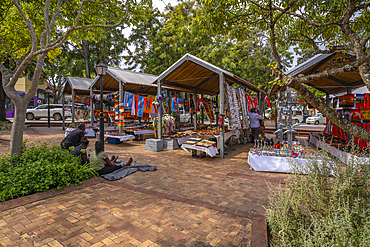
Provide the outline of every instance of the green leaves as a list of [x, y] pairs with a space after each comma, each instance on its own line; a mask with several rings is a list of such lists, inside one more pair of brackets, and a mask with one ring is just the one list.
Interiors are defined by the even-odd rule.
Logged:
[[0, 202], [31, 194], [45, 191], [52, 188], [62, 189], [66, 186], [69, 186], [91, 178], [96, 173], [86, 165], [80, 166], [80, 157], [75, 157], [65, 150], [63, 150], [58, 146], [49, 147], [44, 143], [38, 146], [34, 145], [28, 145], [28, 149], [24, 149], [23, 155], [8, 157], [0, 157]]

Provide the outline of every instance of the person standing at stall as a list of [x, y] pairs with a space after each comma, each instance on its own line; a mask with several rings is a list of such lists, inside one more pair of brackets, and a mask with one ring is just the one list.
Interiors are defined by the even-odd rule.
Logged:
[[262, 115], [258, 114], [258, 111], [255, 109], [257, 108], [252, 108], [250, 113], [248, 113], [249, 118], [250, 122], [250, 127], [252, 131], [252, 135], [254, 140], [255, 145], [257, 145], [259, 137], [259, 130], [260, 124], [259, 120], [262, 119]]

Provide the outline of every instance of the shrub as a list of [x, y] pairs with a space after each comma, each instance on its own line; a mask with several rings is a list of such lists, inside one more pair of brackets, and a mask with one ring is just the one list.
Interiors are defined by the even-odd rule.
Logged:
[[273, 188], [269, 183], [270, 193], [270, 202], [267, 211], [267, 220], [270, 232], [270, 243], [274, 246], [369, 246], [370, 240], [370, 199], [369, 195], [370, 175], [370, 161], [366, 159], [353, 159], [345, 166], [333, 166], [333, 161], [324, 154], [322, 163], [318, 162], [317, 156], [310, 159], [310, 165], [304, 170], [307, 175], [298, 175], [303, 170], [294, 164], [297, 172], [293, 178], [286, 180], [286, 187]]
[[48, 147], [46, 143], [39, 145], [29, 145], [27, 149], [24, 144], [23, 153], [18, 156], [5, 156], [0, 158], [0, 202], [27, 195], [48, 190], [54, 188], [60, 190], [67, 186], [78, 183], [91, 178], [96, 173], [86, 165], [80, 165], [80, 157], [75, 157], [66, 150], [61, 149], [61, 147], [57, 146]]

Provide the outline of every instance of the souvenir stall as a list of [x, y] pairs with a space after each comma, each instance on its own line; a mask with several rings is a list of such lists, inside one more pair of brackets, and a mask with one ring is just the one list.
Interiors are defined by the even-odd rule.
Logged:
[[90, 115], [88, 109], [91, 104], [89, 97], [89, 88], [93, 81], [93, 79], [87, 78], [67, 77], [66, 81], [62, 89], [62, 100], [63, 108], [69, 109], [69, 105], [65, 105], [66, 99], [65, 95], [71, 95], [71, 100], [72, 104], [70, 109], [72, 113], [72, 123], [66, 124], [64, 115], [62, 116], [63, 122], [63, 130], [65, 130], [65, 137], [76, 128], [80, 124], [85, 124], [86, 126], [85, 136], [90, 137], [95, 137], [95, 131], [90, 127], [89, 121]]
[[[225, 119], [227, 116], [229, 121], [228, 130], [235, 131], [230, 136], [241, 136], [240, 133], [248, 128], [246, 103], [246, 90], [248, 89], [264, 96], [265, 92], [254, 85], [242, 79], [231, 73], [189, 54], [186, 54], [155, 79], [158, 86], [156, 101], [158, 108], [158, 122], [161, 123], [164, 114], [164, 110], [163, 106], [167, 103], [163, 101], [164, 96], [162, 87], [167, 86], [183, 92], [191, 93], [192, 97], [189, 100], [190, 111], [196, 115], [198, 107], [198, 94], [214, 96], [218, 101], [219, 116], [218, 125], [219, 132], [213, 129], [213, 133], [216, 141], [207, 140], [198, 136], [199, 127], [197, 121], [193, 121], [194, 125], [194, 130], [191, 134], [197, 134], [196, 138], [188, 140], [181, 145], [186, 152], [194, 149], [193, 156], [198, 157], [204, 157], [204, 153], [212, 157], [219, 152], [222, 159], [225, 154], [225, 143], [227, 136], [224, 134], [228, 132], [225, 128]], [[162, 125], [160, 123], [158, 130], [157, 140], [147, 139], [146, 146], [155, 146], [158, 152], [157, 146], [163, 145], [164, 134]], [[208, 99], [203, 101], [203, 108], [209, 116], [210, 120], [216, 118], [211, 115], [211, 107], [207, 102]], [[239, 88], [235, 88], [234, 85], [239, 85]], [[208, 131], [212, 133], [212, 127]], [[218, 146], [220, 151], [216, 147]]]
[[[114, 138], [119, 139], [119, 143], [127, 139], [126, 136], [133, 136], [128, 138], [130, 140], [143, 140], [143, 135], [150, 134], [154, 134], [153, 126], [151, 128], [151, 114], [155, 114], [152, 108], [152, 101], [150, 95], [156, 95], [156, 86], [151, 84], [153, 80], [157, 76], [109, 67], [107, 73], [103, 78], [103, 88], [108, 94], [103, 96], [103, 101], [107, 107], [109, 104], [112, 111], [108, 111], [109, 121], [104, 127], [105, 132], [105, 136], [109, 136], [108, 141]], [[100, 95], [94, 95], [95, 89], [100, 87], [100, 78], [96, 78], [90, 87], [91, 97], [94, 97], [98, 101], [100, 101]], [[99, 123], [95, 124], [92, 118], [92, 125], [98, 128]], [[94, 113], [98, 119], [100, 113]]]
[[[351, 91], [364, 85], [361, 77], [357, 71], [350, 71], [344, 73], [312, 80], [305, 84], [325, 93], [326, 104], [329, 106], [332, 105], [333, 109], [339, 114], [351, 121], [355, 124], [362, 127], [367, 128], [366, 120], [363, 119], [366, 114], [366, 110], [367, 106], [361, 106], [365, 101], [364, 95], [353, 95]], [[367, 144], [358, 138], [354, 138], [355, 144], [348, 144], [352, 137], [346, 133], [328, 120], [323, 134], [318, 134], [310, 133], [309, 142], [320, 149], [324, 149], [335, 157], [339, 158], [342, 162], [347, 163], [350, 158], [353, 154], [348, 152], [351, 148], [358, 156], [360, 149], [364, 148]], [[309, 74], [313, 72], [319, 72], [336, 67], [337, 60], [352, 57], [349, 54], [335, 53], [329, 54], [318, 54], [310, 59], [287, 72], [286, 75], [293, 77], [302, 74]], [[269, 95], [277, 94], [286, 89], [276, 84]], [[330, 95], [344, 94], [345, 94], [330, 101]], [[357, 157], [365, 157], [360, 155]]]
[[[318, 134], [310, 133], [310, 137], [309, 142], [319, 148], [324, 149], [335, 157], [339, 158], [343, 163], [347, 163], [354, 158], [369, 159], [369, 155], [368, 148], [370, 147], [370, 143], [369, 143], [351, 135], [334, 124], [327, 120], [326, 127], [323, 134]], [[333, 98], [333, 109], [340, 115], [350, 121], [354, 124], [365, 129], [370, 130], [370, 93], [363, 94], [347, 94]]]

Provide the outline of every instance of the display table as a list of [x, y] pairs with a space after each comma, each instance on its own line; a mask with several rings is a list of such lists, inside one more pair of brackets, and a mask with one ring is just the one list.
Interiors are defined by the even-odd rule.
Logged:
[[[92, 129], [85, 129], [85, 137], [95, 137], [95, 131]], [[71, 132], [76, 129], [74, 128], [67, 128], [65, 131], [65, 137]]]
[[154, 130], [134, 130], [134, 134], [136, 135], [149, 134], [154, 134]]
[[337, 158], [344, 163], [347, 164], [353, 159], [356, 162], [369, 162], [370, 158], [361, 157], [356, 155], [345, 152], [340, 150], [335, 147], [330, 145], [327, 143], [320, 140], [315, 136], [311, 133], [310, 132], [309, 141], [311, 143], [318, 148], [320, 148], [324, 150], [332, 155]]
[[181, 147], [184, 150], [189, 153], [190, 153], [190, 150], [195, 150], [199, 151], [204, 152], [210, 156], [211, 157], [213, 157], [217, 155], [218, 154], [218, 150], [214, 146], [206, 147], [199, 146], [187, 144], [182, 144]]
[[[231, 136], [234, 136], [235, 138], [239, 138], [240, 135], [240, 131], [238, 129], [234, 129], [236, 130], [229, 131], [225, 133], [224, 134], [224, 141], [228, 140]], [[215, 136], [217, 140], [217, 149], [220, 149], [220, 135], [215, 135]]]
[[291, 167], [293, 163], [301, 167], [303, 167], [311, 160], [300, 158], [281, 157], [275, 156], [270, 156], [258, 155], [250, 153], [248, 155], [248, 163], [253, 170], [258, 171], [281, 172], [288, 173], [292, 173]]
[[191, 137], [197, 137], [197, 135], [195, 134], [193, 135], [189, 135], [184, 137], [176, 138], [177, 141], [180, 147], [184, 142], [188, 141]]
[[[124, 141], [126, 141], [135, 139], [135, 136], [133, 135], [118, 136], [114, 135], [106, 135], [105, 133], [104, 138], [108, 138], [108, 143], [113, 144], [119, 144], [123, 142]], [[100, 135], [99, 133], [98, 133], [96, 133], [96, 136], [99, 141]]]

